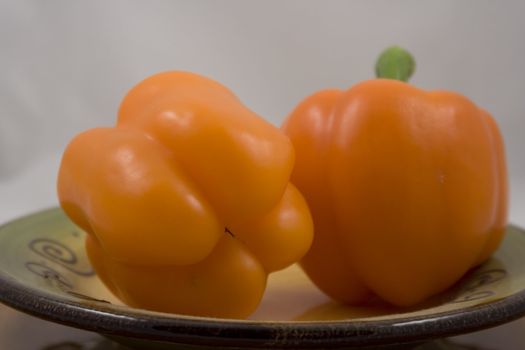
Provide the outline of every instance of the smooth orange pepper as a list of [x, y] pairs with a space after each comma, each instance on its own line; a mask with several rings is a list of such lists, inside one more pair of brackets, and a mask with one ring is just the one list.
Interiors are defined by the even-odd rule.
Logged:
[[281, 269], [300, 259], [308, 249], [312, 240], [313, 227], [308, 208], [302, 196], [289, 180], [294, 160], [294, 151], [288, 138], [279, 130], [243, 106], [233, 93], [217, 82], [187, 72], [167, 72], [152, 76], [135, 86], [122, 101], [116, 127], [98, 128], [81, 133], [70, 142], [63, 156], [58, 179], [58, 193], [61, 206], [73, 221], [88, 233], [86, 244], [88, 255], [97, 273], [114, 294], [131, 306], [167, 312], [222, 317], [245, 317], [255, 310], [262, 296], [268, 273]]
[[[283, 128], [294, 144], [297, 158], [291, 179], [308, 201], [314, 219], [315, 233], [313, 246], [301, 263], [305, 271], [320, 289], [339, 301], [354, 304], [364, 303], [373, 294], [393, 304], [401, 306], [413, 305], [448, 288], [470, 269], [487, 259], [501, 241], [507, 221], [507, 178], [502, 138], [492, 117], [463, 96], [447, 91], [426, 92], [401, 81], [389, 79], [376, 79], [357, 84], [346, 91], [333, 89], [317, 92], [300, 103], [285, 122]], [[386, 51], [378, 68], [386, 70], [386, 78], [407, 77], [413, 69], [411, 57], [397, 47]]]

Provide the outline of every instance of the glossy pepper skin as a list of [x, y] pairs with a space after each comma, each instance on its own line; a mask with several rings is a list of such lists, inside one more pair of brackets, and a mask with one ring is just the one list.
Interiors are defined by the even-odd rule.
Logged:
[[498, 247], [505, 229], [507, 213], [507, 178], [502, 138], [492, 117], [463, 96], [447, 91], [426, 92], [401, 81], [386, 79], [375, 79], [357, 84], [346, 91], [332, 89], [317, 92], [300, 103], [286, 120], [283, 129], [293, 142], [297, 159], [291, 179], [308, 201], [314, 221], [315, 235], [311, 249], [301, 262], [302, 267], [317, 286], [336, 300], [352, 304], [364, 303], [373, 294], [392, 304], [400, 306], [413, 305], [448, 288], [470, 269], [484, 261]]
[[91, 129], [76, 136], [65, 150], [58, 175], [58, 193], [61, 206], [73, 221], [88, 233], [86, 245], [89, 258], [101, 279], [116, 296], [131, 306], [166, 312], [219, 317], [243, 318], [253, 312], [262, 297], [268, 273], [285, 267], [300, 259], [308, 249], [312, 240], [312, 220], [304, 198], [289, 181], [294, 161], [294, 151], [288, 138], [277, 128], [271, 125], [242, 105], [235, 95], [219, 83], [194, 74], [176, 71], [157, 74], [141, 82], [128, 93], [121, 104], [116, 127]]

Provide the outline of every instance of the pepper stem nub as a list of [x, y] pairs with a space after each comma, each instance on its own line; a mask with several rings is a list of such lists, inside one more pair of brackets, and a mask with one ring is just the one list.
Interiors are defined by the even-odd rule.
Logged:
[[380, 55], [375, 66], [376, 78], [394, 79], [406, 82], [415, 71], [415, 61], [412, 55], [406, 50], [397, 46], [393, 46], [384, 50]]
[[233, 237], [235, 237], [235, 236], [226, 226], [224, 232], [228, 234]]

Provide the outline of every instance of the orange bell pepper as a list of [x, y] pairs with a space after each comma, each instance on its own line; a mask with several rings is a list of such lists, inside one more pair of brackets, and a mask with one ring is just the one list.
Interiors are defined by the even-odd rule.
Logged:
[[64, 153], [58, 177], [58, 193], [61, 206], [73, 221], [88, 233], [86, 245], [89, 258], [101, 279], [116, 296], [131, 306], [167, 312], [222, 317], [246, 317], [257, 307], [263, 293], [268, 273], [285, 267], [300, 259], [311, 245], [313, 229], [309, 210], [302, 196], [289, 180], [294, 160], [294, 151], [288, 138], [279, 130], [243, 106], [233, 93], [217, 82], [187, 72], [166, 72], [148, 78], [133, 88], [122, 101], [116, 127], [97, 128], [81, 133], [71, 141]]
[[413, 58], [400, 48], [391, 48], [382, 55], [376, 67], [380, 78], [362, 82], [345, 91], [334, 89], [320, 91], [302, 101], [284, 122], [283, 129], [294, 143], [297, 159], [291, 179], [308, 201], [314, 220], [315, 233], [313, 245], [300, 264], [318, 288], [337, 300], [352, 304], [365, 303], [373, 294], [397, 306], [413, 305], [450, 287], [471, 268], [486, 260], [501, 241], [506, 224], [507, 212], [507, 178], [502, 139], [495, 122], [489, 114], [461, 95], [445, 91], [426, 92], [397, 79], [406, 80], [414, 69]]

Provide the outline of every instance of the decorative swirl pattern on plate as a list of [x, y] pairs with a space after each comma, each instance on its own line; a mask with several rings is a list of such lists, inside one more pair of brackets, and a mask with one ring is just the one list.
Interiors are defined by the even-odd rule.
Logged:
[[458, 303], [465, 302], [487, 298], [496, 295], [496, 293], [491, 287], [487, 287], [506, 278], [507, 272], [503, 269], [493, 269], [489, 270], [483, 271], [473, 276], [459, 291], [455, 298], [449, 303]]
[[[75, 251], [61, 242], [47, 238], [37, 238], [29, 242], [28, 247], [34, 253], [47, 260], [38, 262], [30, 261], [25, 263], [25, 267], [34, 274], [41, 277], [45, 280], [52, 284], [63, 292], [74, 297], [90, 301], [108, 303], [108, 301], [98, 299], [79, 293], [74, 290], [74, 286], [72, 282], [62, 274], [52, 267], [48, 266], [48, 263], [53, 263], [77, 275], [88, 277], [96, 274], [91, 267], [87, 266], [88, 270], [79, 268], [79, 260]], [[80, 237], [80, 234], [75, 230], [70, 233], [75, 237]]]
[[51, 267], [47, 266], [45, 262], [27, 262], [25, 265], [28, 270], [36, 275], [41, 277], [47, 281], [54, 284], [62, 291], [74, 297], [90, 301], [100, 302], [110, 304], [108, 301], [91, 297], [73, 290], [74, 286], [68, 279], [58, 272]]
[[29, 244], [29, 248], [35, 253], [63, 267], [76, 274], [83, 276], [91, 276], [95, 274], [93, 270], [91, 269], [84, 271], [77, 269], [78, 259], [74, 251], [65, 245], [57, 241], [45, 238], [33, 239]]
[[102, 299], [99, 299], [76, 292], [72, 290], [67, 291], [68, 294], [77, 298], [83, 299], [89, 301], [101, 302], [102, 303], [111, 304], [110, 302]]
[[33, 273], [43, 278], [48, 281], [55, 282], [58, 287], [62, 290], [72, 289], [73, 287], [72, 283], [69, 280], [54, 269], [46, 265], [45, 262], [27, 262], [25, 265], [28, 270]]

